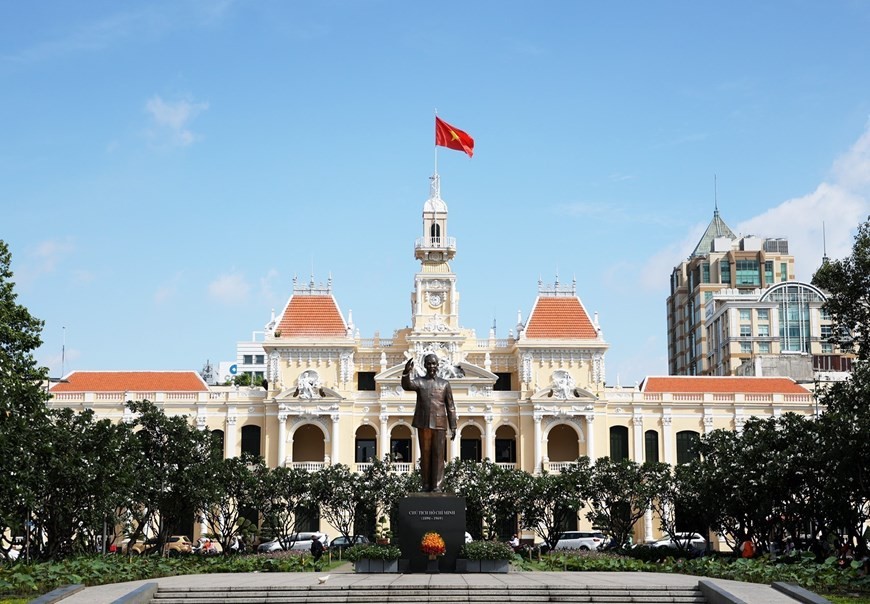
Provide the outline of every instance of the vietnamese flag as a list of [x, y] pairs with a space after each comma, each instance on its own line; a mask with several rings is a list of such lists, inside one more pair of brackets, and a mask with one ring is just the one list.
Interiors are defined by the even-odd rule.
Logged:
[[465, 132], [448, 124], [436, 116], [435, 119], [435, 142], [436, 146], [443, 146], [448, 148], [465, 152], [469, 157], [473, 157], [474, 139]]

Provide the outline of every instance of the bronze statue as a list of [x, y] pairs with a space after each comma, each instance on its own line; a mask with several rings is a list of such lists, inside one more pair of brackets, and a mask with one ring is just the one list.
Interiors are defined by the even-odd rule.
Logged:
[[455, 439], [457, 420], [451, 386], [447, 380], [437, 376], [439, 364], [438, 357], [434, 354], [428, 354], [424, 357], [425, 377], [410, 377], [414, 364], [413, 358], [409, 359], [405, 366], [402, 376], [401, 384], [404, 389], [416, 391], [416, 404], [412, 425], [417, 431], [421, 462], [422, 488], [423, 492], [439, 492], [444, 473], [446, 444], [446, 433], [449, 428], [451, 441]]

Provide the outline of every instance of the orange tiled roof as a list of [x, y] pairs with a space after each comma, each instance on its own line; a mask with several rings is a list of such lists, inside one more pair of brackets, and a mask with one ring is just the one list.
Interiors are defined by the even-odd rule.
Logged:
[[153, 392], [208, 391], [208, 387], [197, 372], [193, 371], [74, 371], [65, 378], [67, 382], [57, 383], [51, 388], [51, 392]]
[[276, 329], [281, 332], [281, 337], [306, 336], [346, 336], [347, 327], [332, 295], [294, 295], [290, 299]]
[[642, 384], [641, 390], [649, 393], [741, 393], [764, 394], [809, 394], [808, 390], [795, 382], [793, 379], [785, 377], [753, 377], [731, 376], [724, 377], [702, 376], [670, 376], [666, 377], [647, 377]]
[[588, 315], [577, 297], [545, 297], [539, 296], [536, 302], [528, 321], [525, 332], [527, 338], [568, 338], [591, 339], [597, 338], [598, 334]]

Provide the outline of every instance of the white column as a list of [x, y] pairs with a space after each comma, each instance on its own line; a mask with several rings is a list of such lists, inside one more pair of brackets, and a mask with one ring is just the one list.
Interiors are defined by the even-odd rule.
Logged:
[[[449, 457], [448, 461], [459, 458], [460, 456], [461, 427], [457, 425], [456, 437], [450, 444], [450, 450]], [[448, 439], [449, 437], [449, 431], [448, 433]]]
[[539, 475], [542, 470], [541, 448], [542, 444], [542, 430], [541, 426], [542, 418], [536, 414], [534, 418], [534, 473]]
[[225, 458], [232, 458], [238, 456], [237, 447], [237, 438], [236, 429], [237, 417], [235, 407], [231, 407], [226, 418], [225, 447]]
[[383, 460], [384, 456], [390, 453], [390, 437], [388, 427], [388, 416], [385, 412], [379, 415], [380, 422], [379, 445], [379, 449], [378, 453], [379, 459]]
[[277, 467], [282, 467], [285, 465], [286, 457], [286, 443], [287, 437], [286, 422], [289, 415], [285, 412], [278, 412], [278, 458]]
[[586, 416], [586, 428], [587, 433], [586, 437], [587, 447], [587, 454], [591, 462], [594, 462], [597, 458], [597, 453], [595, 449], [594, 426], [594, 421], [595, 417], [592, 413]]
[[331, 437], [332, 441], [331, 456], [333, 464], [340, 462], [339, 453], [339, 448], [340, 440], [338, 432], [340, 416], [339, 412], [331, 415], [332, 423], [332, 432]]
[[643, 416], [636, 412], [632, 419], [632, 424], [634, 448], [634, 455], [630, 458], [635, 461], [642, 464], [645, 460], [643, 421]]
[[494, 441], [493, 422], [494, 418], [492, 413], [485, 415], [485, 439], [483, 457], [487, 458], [491, 461], [495, 461]]
[[415, 315], [421, 315], [423, 306], [422, 281], [418, 278], [416, 281], [416, 294], [415, 307], [414, 311]]
[[664, 462], [669, 464], [674, 465], [674, 456], [673, 452], [675, 447], [672, 434], [672, 419], [669, 408], [663, 410], [662, 422], [663, 430], [663, 442]]
[[651, 509], [647, 509], [644, 515], [644, 541], [649, 542], [653, 540], [653, 515]]

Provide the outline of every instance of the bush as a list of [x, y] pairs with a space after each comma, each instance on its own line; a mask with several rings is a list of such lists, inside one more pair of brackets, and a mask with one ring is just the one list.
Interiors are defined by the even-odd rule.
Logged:
[[514, 557], [514, 553], [511, 547], [502, 542], [496, 541], [472, 541], [463, 545], [460, 550], [459, 557], [471, 560], [509, 560]]
[[30, 564], [20, 563], [0, 566], [0, 594], [35, 594], [44, 593], [65, 585], [80, 583], [90, 586], [179, 575], [193, 574], [248, 572], [297, 572], [306, 570], [305, 559], [302, 555], [278, 557], [256, 555], [220, 556], [190, 556], [168, 558], [157, 556], [91, 556], [66, 559], [62, 561]]
[[369, 544], [359, 544], [348, 548], [345, 552], [345, 558], [353, 562], [363, 559], [386, 560], [397, 560], [402, 556], [399, 547], [391, 545]]

